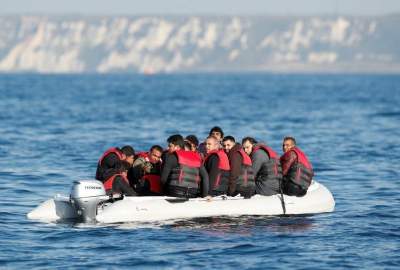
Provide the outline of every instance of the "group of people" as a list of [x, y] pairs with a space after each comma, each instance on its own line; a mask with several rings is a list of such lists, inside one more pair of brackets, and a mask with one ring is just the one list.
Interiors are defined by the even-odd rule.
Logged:
[[221, 128], [217, 126], [211, 129], [208, 136], [204, 142], [200, 144], [196, 136], [192, 135], [184, 137], [179, 134], [172, 135], [167, 139], [168, 147], [164, 150], [160, 145], [153, 145], [148, 152], [135, 153], [134, 148], [128, 145], [121, 148], [112, 148], [106, 151], [99, 160], [96, 173], [96, 179], [102, 181], [108, 194], [121, 193], [127, 196], [150, 196], [163, 195], [187, 198], [217, 196], [222, 195], [235, 196], [239, 195], [248, 198], [256, 194], [267, 196], [282, 193], [293, 196], [304, 196], [311, 183], [314, 174], [311, 164], [306, 156], [296, 145], [295, 137], [284, 137], [282, 146], [284, 154], [280, 156], [266, 144], [260, 143], [252, 137], [246, 137], [242, 139], [241, 144], [232, 136], [225, 136]]

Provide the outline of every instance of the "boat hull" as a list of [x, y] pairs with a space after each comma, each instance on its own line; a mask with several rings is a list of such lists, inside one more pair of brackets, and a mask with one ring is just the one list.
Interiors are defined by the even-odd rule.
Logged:
[[[242, 197], [214, 197], [210, 200], [203, 198], [186, 199], [170, 197], [126, 197], [122, 200], [111, 203], [106, 203], [98, 207], [96, 218], [96, 222], [103, 223], [142, 222], [150, 222], [177, 219], [187, 219], [200, 217], [223, 216], [260, 215], [272, 216], [285, 214], [291, 215], [314, 214], [332, 212], [335, 206], [335, 202], [331, 193], [326, 187], [319, 183], [314, 181], [304, 197], [297, 197], [284, 195], [284, 203], [286, 212], [284, 212], [281, 195], [266, 196], [256, 195], [249, 199], [245, 199]], [[29, 219], [39, 220], [46, 222], [53, 222], [65, 219], [75, 219], [79, 217], [77, 212], [68, 197], [56, 196], [55, 198], [46, 201], [33, 210], [27, 215]]]

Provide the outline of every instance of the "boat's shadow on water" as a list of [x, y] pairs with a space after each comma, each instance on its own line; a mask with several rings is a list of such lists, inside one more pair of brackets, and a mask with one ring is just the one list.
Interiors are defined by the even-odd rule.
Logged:
[[316, 225], [314, 221], [313, 215], [295, 215], [291, 216], [251, 216], [229, 217], [208, 217], [196, 218], [185, 220], [171, 220], [160, 222], [152, 222], [148, 223], [138, 222], [108, 224], [90, 223], [82, 223], [75, 220], [65, 220], [54, 223], [57, 224], [75, 228], [87, 229], [104, 227], [108, 228], [125, 229], [131, 230], [147, 228], [156, 229], [189, 230], [197, 230], [211, 234], [224, 234], [228, 233], [251, 234], [255, 231], [260, 231], [260, 230], [278, 233], [289, 233], [304, 232], [313, 229]]
[[165, 226], [175, 229], [198, 229], [212, 233], [237, 233], [246, 234], [250, 233], [254, 230], [265, 230], [273, 232], [280, 232], [284, 233], [291, 232], [301, 232], [309, 230], [314, 227], [313, 215], [297, 215], [295, 216], [279, 216], [275, 217], [255, 216], [225, 217], [210, 217], [198, 218], [187, 220], [181, 220]]
[[135, 222], [110, 224], [90, 223], [83, 223], [76, 220], [63, 220], [52, 224], [62, 225], [75, 228], [99, 228], [101, 227], [123, 229], [141, 229], [145, 228], [160, 229], [187, 230], [200, 230], [205, 233], [216, 234], [234, 233], [245, 234], [251, 234], [254, 230], [259, 231], [261, 230], [279, 233], [289, 233], [304, 232], [312, 229], [315, 227], [313, 215], [289, 215], [285, 216], [259, 216], [221, 217], [206, 217], [183, 220], [171, 220], [159, 222], [144, 223], [142, 222], [137, 223]]

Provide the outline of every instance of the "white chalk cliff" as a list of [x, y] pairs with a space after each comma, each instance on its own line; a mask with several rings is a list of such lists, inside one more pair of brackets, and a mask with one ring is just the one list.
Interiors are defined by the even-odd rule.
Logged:
[[155, 73], [213, 71], [260, 71], [293, 72], [400, 72], [400, 15], [375, 17], [298, 17], [188, 16], [99, 17], [77, 16], [0, 16], [0, 72], [80, 73], [84, 72], [99, 73], [118, 72]]

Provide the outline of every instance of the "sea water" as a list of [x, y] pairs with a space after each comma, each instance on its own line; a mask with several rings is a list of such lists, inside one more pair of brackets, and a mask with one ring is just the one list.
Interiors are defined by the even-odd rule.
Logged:
[[[0, 81], [0, 269], [84, 269], [88, 268], [119, 269], [230, 269], [400, 269], [400, 76], [392, 75], [191, 74], [171, 75], [58, 75], [2, 74]], [[130, 144], [138, 151], [147, 150], [154, 144], [166, 145], [166, 138], [174, 133], [195, 134], [202, 140], [206, 137], [210, 128], [219, 125], [226, 135], [232, 135], [239, 141], [246, 135], [267, 143], [281, 155], [282, 138], [288, 135], [295, 136], [300, 148], [307, 154], [315, 169], [315, 178], [330, 189], [336, 199], [336, 210], [332, 213], [309, 216], [285, 217], [219, 217], [145, 224], [121, 224], [106, 226], [64, 223], [45, 224], [26, 219], [26, 214], [39, 204], [58, 193], [68, 194], [73, 180], [94, 178], [98, 158], [109, 147]]]

